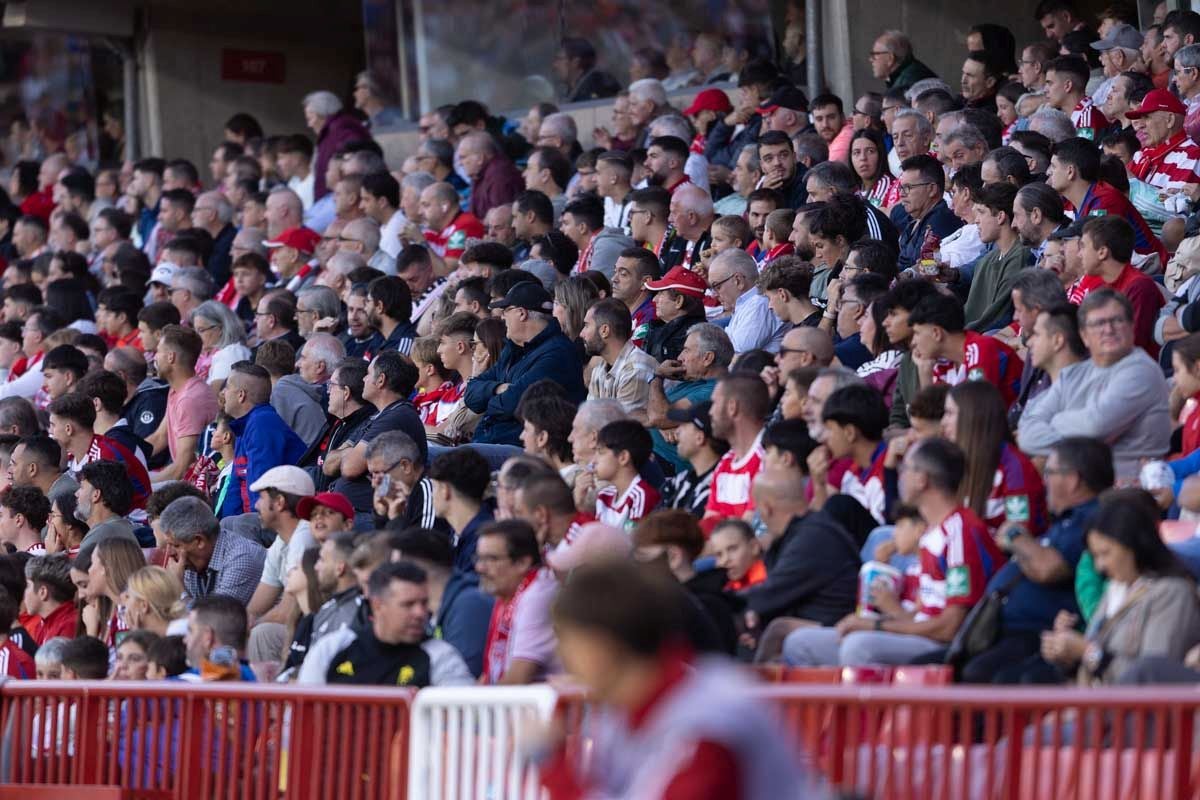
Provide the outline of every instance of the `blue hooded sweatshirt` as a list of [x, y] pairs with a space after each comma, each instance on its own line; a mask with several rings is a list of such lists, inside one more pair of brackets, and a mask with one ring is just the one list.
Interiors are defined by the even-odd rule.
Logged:
[[234, 464], [222, 505], [218, 511], [219, 518], [253, 511], [255, 499], [248, 488], [267, 471], [277, 466], [298, 463], [307, 449], [304, 442], [292, 431], [269, 403], [261, 403], [241, 418], [231, 420], [230, 427], [236, 438]]

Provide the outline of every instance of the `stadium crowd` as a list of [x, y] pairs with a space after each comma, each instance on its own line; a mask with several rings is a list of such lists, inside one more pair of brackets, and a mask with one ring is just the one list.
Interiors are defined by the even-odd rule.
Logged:
[[[422, 115], [416, 148], [390, 171], [371, 126], [389, 115], [363, 72], [350, 110], [329, 90], [302, 99], [304, 131], [267, 136], [249, 112], [231, 117], [207, 167], [156, 157], [90, 171], [59, 153], [14, 164], [0, 216], [3, 292], [0, 358], [0, 543], [0, 671], [14, 678], [285, 681], [413, 686], [534, 683], [566, 671], [632, 714], [626, 725], [638, 732], [650, 705], [670, 706], [656, 732], [722, 725], [695, 709], [739, 679], [719, 665], [685, 678], [696, 653], [796, 666], [950, 663], [963, 683], [1107, 685], [1200, 679], [1200, 212], [1200, 14], [1159, 7], [1150, 26], [1121, 4], [1090, 21], [1064, 0], [1045, 0], [1035, 14], [1047, 38], [1020, 44], [1002, 25], [978, 24], [967, 37], [958, 81], [936, 77], [901, 31], [881, 32], [868, 56], [878, 87], [855, 98], [805, 94], [790, 69], [702, 35], [682, 75], [652, 57], [626, 89], [601, 69], [587, 40], [565, 39], [557, 62], [569, 101], [615, 96], [613, 127], [582, 136], [572, 115], [546, 103], [507, 121], [472, 99]], [[752, 797], [780, 766], [767, 751], [747, 770], [730, 769], [733, 738], [700, 742], [674, 777], [677, 796]], [[573, 796], [587, 779], [550, 755], [542, 777], [558, 797]], [[640, 735], [611, 750], [626, 786], [650, 779], [632, 768]], [[666, 87], [690, 86], [689, 101], [675, 108]]]

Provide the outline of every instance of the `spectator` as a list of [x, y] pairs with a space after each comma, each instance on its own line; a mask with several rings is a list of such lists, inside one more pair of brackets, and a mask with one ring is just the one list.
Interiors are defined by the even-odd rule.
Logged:
[[205, 381], [195, 374], [195, 366], [203, 347], [201, 337], [193, 331], [178, 325], [169, 325], [163, 328], [157, 344], [155, 361], [159, 375], [169, 386], [165, 415], [159, 427], [147, 440], [156, 454], [165, 451], [169, 452], [170, 464], [153, 474], [154, 481], [177, 480], [183, 477], [195, 459], [200, 434], [215, 418], [218, 411], [216, 395]]
[[[538, 380], [551, 377], [567, 389], [567, 398], [573, 402], [581, 402], [585, 395], [580, 362], [574, 347], [551, 315], [553, 301], [548, 292], [535, 283], [522, 283], [513, 287], [502, 300], [493, 302], [490, 307], [500, 311], [506, 326], [507, 343], [497, 363], [467, 383], [466, 406], [484, 416], [476, 430], [474, 441], [481, 444], [504, 444], [514, 446], [519, 442], [520, 426], [514, 415], [524, 389]], [[502, 451], [505, 456], [512, 451]]]
[[667, 271], [660, 280], [646, 280], [644, 286], [653, 299], [654, 315], [644, 342], [645, 352], [658, 362], [674, 361], [679, 359], [690, 329], [695, 325], [707, 321], [703, 301], [708, 285], [704, 278], [684, 267], [678, 266]]
[[703, 519], [709, 530], [719, 519], [743, 516], [754, 508], [751, 486], [763, 465], [762, 433], [769, 410], [769, 398], [765, 385], [758, 376], [744, 373], [732, 373], [719, 380], [713, 393], [711, 411], [713, 435], [730, 443], [730, 449], [720, 460], [714, 470], [710, 495]]
[[897, 30], [889, 30], [883, 32], [874, 42], [869, 56], [872, 72], [875, 78], [883, 80], [889, 89], [906, 90], [918, 81], [935, 77], [934, 73], [914, 56], [911, 41], [905, 33]]
[[941, 164], [932, 156], [921, 154], [912, 156], [901, 163], [901, 205], [891, 211], [891, 220], [900, 232], [900, 251], [898, 265], [899, 270], [912, 268], [920, 261], [932, 255], [940, 241], [959, 228], [963, 224], [950, 210], [942, 198], [945, 190], [945, 178]]
[[757, 287], [758, 270], [752, 258], [743, 251], [732, 250], [721, 253], [713, 261], [709, 269], [709, 284], [730, 316], [727, 331], [737, 354], [757, 349], [778, 352], [786, 327], [771, 310], [769, 300], [760, 293]]
[[1007, 597], [1001, 613], [999, 640], [963, 665], [963, 681], [973, 683], [1017, 683], [1028, 666], [1024, 663], [1040, 653], [1042, 635], [1055, 629], [1058, 613], [1078, 614], [1073, 575], [1086, 546], [1087, 525], [1099, 506], [1098, 496], [1113, 485], [1112, 452], [1100, 441], [1079, 437], [1060, 439], [1050, 450], [1045, 469], [1047, 505], [1059, 519], [1042, 538], [1036, 538], [1029, 530], [1019, 525], [1006, 528], [1000, 542], [1013, 556], [992, 578], [987, 591], [1004, 591]]
[[777, 191], [785, 200], [786, 207], [797, 209], [807, 201], [806, 184], [804, 178], [807, 168], [797, 163], [797, 157], [789, 137], [785, 132], [772, 130], [761, 134], [758, 140], [759, 158], [763, 176], [761, 187]]
[[965, 330], [964, 310], [954, 298], [939, 294], [922, 299], [910, 314], [908, 322], [912, 329], [912, 347], [915, 357], [928, 364], [928, 378], [922, 373], [922, 386], [931, 382], [957, 385], [968, 380], [984, 380], [996, 386], [1002, 394], [1006, 406], [1011, 405], [1018, 393], [1023, 364], [1012, 348], [995, 338]]
[[38, 617], [42, 621], [33, 637], [39, 648], [54, 637], [74, 638], [78, 621], [78, 611], [75, 604], [76, 588], [70, 577], [70, 564], [67, 557], [42, 555], [30, 559], [25, 565], [26, 590], [22, 601], [27, 612]]
[[439, 182], [429, 186], [421, 192], [420, 211], [424, 227], [424, 238], [431, 251], [446, 263], [447, 273], [456, 268], [470, 238], [483, 239], [486, 233], [482, 223], [474, 214], [460, 209], [458, 193], [449, 182]]
[[303, 551], [317, 545], [308, 523], [299, 518], [298, 506], [302, 498], [314, 495], [315, 489], [312, 478], [303, 470], [293, 465], [280, 465], [267, 471], [256, 481], [250, 485], [250, 491], [257, 495], [254, 507], [263, 528], [275, 532], [275, 537], [265, 555], [263, 571], [247, 610], [250, 619], [254, 628], [265, 622], [284, 625], [294, 611], [290, 596], [283, 592], [287, 574], [299, 566]]
[[185, 642], [189, 674], [197, 676], [199, 680], [236, 680], [254, 682], [256, 677], [244, 659], [248, 633], [248, 623], [243, 599], [214, 592], [195, 600], [189, 612]]
[[43, 555], [47, 552], [41, 534], [51, 511], [49, 499], [37, 489], [33, 487], [17, 487], [11, 486], [0, 492], [0, 543], [13, 548], [18, 552], [30, 553], [32, 555]]
[[458, 144], [455, 156], [472, 182], [469, 211], [476, 219], [482, 220], [494, 207], [511, 204], [523, 188], [522, 176], [488, 133], [476, 132], [463, 137]]
[[975, 261], [969, 294], [964, 308], [967, 328], [972, 331], [986, 332], [1008, 324], [1012, 315], [1012, 285], [1030, 261], [1030, 250], [1021, 243], [1013, 224], [1013, 208], [1018, 189], [1010, 184], [997, 184], [983, 187], [977, 195], [974, 210], [981, 241], [986, 244], [996, 244], [995, 248]]
[[581, 334], [587, 355], [600, 357], [604, 363], [593, 369], [587, 399], [618, 399], [628, 414], [645, 420], [650, 390], [648, 379], [654, 376], [657, 365], [652, 357], [638, 349], [632, 341], [632, 325], [627, 306], [622, 301], [610, 298], [593, 305], [586, 313]]
[[1086, 93], [1090, 71], [1085, 60], [1076, 56], [1061, 56], [1047, 64], [1045, 85], [1047, 100], [1052, 107], [1069, 114], [1079, 136], [1093, 142], [1097, 141], [1104, 130], [1109, 127], [1109, 122]]
[[514, 516], [527, 522], [533, 527], [540, 546], [548, 553], [566, 548], [575, 542], [584, 526], [596, 521], [592, 513], [577, 511], [571, 489], [562, 477], [553, 475], [536, 475], [529, 478], [518, 487], [512, 502]]
[[297, 462], [306, 450], [304, 443], [285, 423], [269, 402], [271, 390], [269, 374], [262, 367], [243, 361], [233, 365], [223, 394], [224, 412], [231, 418], [230, 427], [236, 438], [234, 469], [224, 493], [224, 501], [217, 511], [219, 518], [250, 512], [254, 507], [249, 488], [272, 467]]
[[274, 382], [270, 395], [270, 403], [286, 424], [309, 448], [313, 445], [325, 427], [326, 419], [325, 403], [333, 371], [345, 357], [345, 351], [340, 341], [329, 333], [313, 333], [301, 348], [295, 362], [298, 374], [284, 375]]
[[726, 570], [728, 580], [725, 589], [731, 592], [738, 592], [766, 581], [766, 568], [761, 556], [761, 549], [752, 528], [742, 520], [730, 520], [717, 526], [712, 533], [711, 538], [718, 568]]
[[76, 516], [86, 521], [88, 529], [80, 548], [80, 552], [89, 554], [98, 542], [108, 538], [136, 539], [132, 525], [126, 516], [132, 508], [133, 498], [132, 488], [124, 467], [117, 462], [107, 461], [96, 461], [86, 465], [79, 471], [78, 478], [79, 487], [76, 493]]
[[0, 672], [9, 678], [32, 679], [37, 677], [37, 669], [33, 658], [17, 645], [9, 633], [16, 621], [19, 608], [19, 600], [11, 596], [7, 591], [0, 588]]
[[574, 242], [579, 251], [579, 258], [573, 269], [572, 273], [581, 273], [591, 270], [599, 271], [611, 279], [620, 253], [635, 245], [633, 241], [619, 229], [605, 227], [604, 208], [599, 199], [589, 193], [572, 200], [564, 209], [559, 222], [559, 230]]
[[316, 155], [312, 167], [314, 177], [313, 200], [321, 199], [332, 187], [327, 186], [325, 181], [329, 160], [349, 142], [369, 139], [370, 135], [354, 115], [343, 108], [341, 100], [330, 91], [318, 91], [305, 96], [303, 106], [306, 124], [317, 137]]
[[661, 498], [659, 492], [642, 477], [641, 473], [652, 452], [652, 441], [644, 426], [632, 419], [613, 421], [600, 429], [597, 438], [597, 445], [592, 463], [595, 481], [605, 484], [596, 494], [596, 517], [598, 521], [615, 528], [627, 530], [657, 507]]
[[465, 662], [473, 677], [478, 678], [482, 670], [484, 647], [494, 603], [493, 599], [479, 591], [479, 576], [474, 571], [473, 557], [470, 571], [454, 568], [454, 553], [448, 541], [429, 530], [411, 528], [394, 536], [391, 541], [403, 560], [414, 564], [426, 572], [432, 626], [440, 633], [440, 638], [456, 649]]
[[166, 545], [183, 563], [183, 584], [188, 595], [195, 601], [211, 595], [227, 596], [238, 600], [243, 607], [249, 604], [258, 584], [266, 554], [261, 546], [229, 530], [223, 530], [209, 507], [200, 499], [193, 497], [180, 497], [163, 510], [159, 522]]
[[528, 523], [517, 520], [504, 520], [491, 523], [480, 531], [475, 562], [482, 590], [497, 600], [486, 639], [481, 682], [492, 685], [524, 685], [556, 672], [558, 664], [555, 649], [555, 636], [551, 627], [550, 608], [559, 587], [552, 574], [544, 569], [536, 536]]
[[476, 544], [480, 529], [494, 518], [493, 509], [483, 498], [491, 482], [491, 474], [486, 458], [468, 448], [457, 448], [439, 455], [429, 469], [430, 497], [434, 513], [446, 521], [453, 533], [454, 568], [461, 572], [474, 572]]
[[849, 160], [850, 143], [854, 132], [853, 122], [847, 118], [841, 98], [831, 94], [823, 94], [814, 98], [811, 104], [813, 124], [817, 132], [829, 145], [829, 161], [845, 162]]
[[960, 503], [959, 487], [965, 459], [961, 450], [949, 442], [937, 438], [925, 440], [906, 453], [900, 484], [901, 500], [918, 507], [923, 518], [932, 526], [919, 542], [922, 552], [918, 573], [923, 586], [934, 587], [922, 593], [914, 610], [903, 608], [894, 594], [872, 587], [872, 601], [883, 611], [883, 617], [871, 618], [848, 613], [834, 628], [802, 628], [788, 635], [784, 645], [785, 660], [792, 665], [840, 664], [849, 665], [904, 663], [938, 651], [951, 641], [970, 609], [983, 595], [986, 584], [1005, 561], [982, 521]]

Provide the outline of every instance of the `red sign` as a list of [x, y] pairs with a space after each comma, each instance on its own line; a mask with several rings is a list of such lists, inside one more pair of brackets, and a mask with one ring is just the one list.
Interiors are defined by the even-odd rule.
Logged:
[[285, 71], [286, 63], [284, 53], [275, 52], [253, 51], [222, 49], [221, 78], [224, 80], [263, 83], [274, 83], [281, 84], [285, 82]]

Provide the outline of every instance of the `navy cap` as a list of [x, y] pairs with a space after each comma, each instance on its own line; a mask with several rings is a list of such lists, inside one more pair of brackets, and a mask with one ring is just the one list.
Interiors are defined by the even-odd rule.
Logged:
[[550, 313], [553, 309], [553, 298], [540, 282], [522, 282], [512, 287], [502, 299], [490, 302], [489, 309], [503, 309], [514, 307], [535, 311]]

